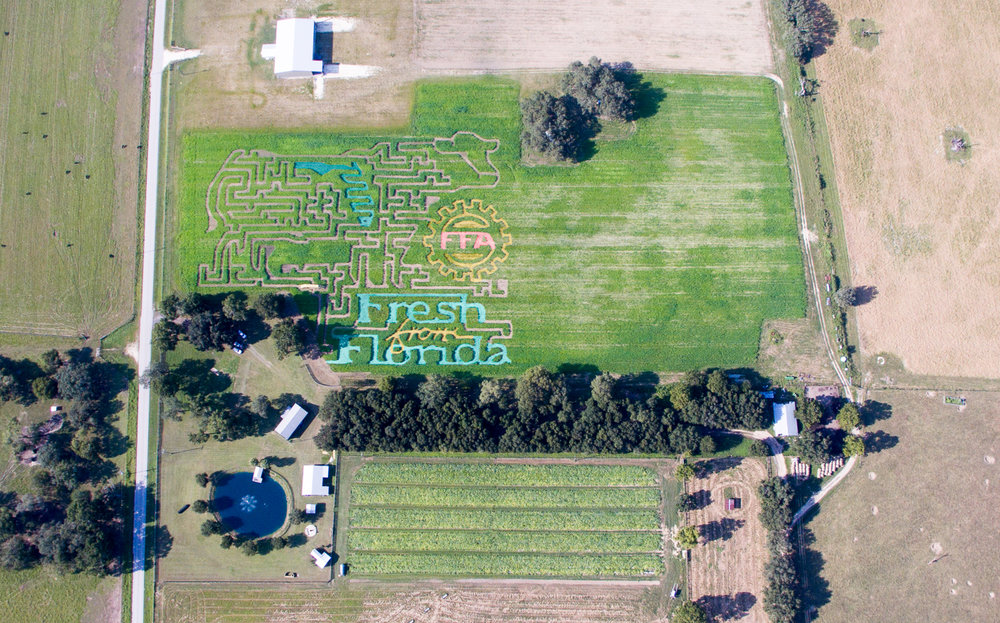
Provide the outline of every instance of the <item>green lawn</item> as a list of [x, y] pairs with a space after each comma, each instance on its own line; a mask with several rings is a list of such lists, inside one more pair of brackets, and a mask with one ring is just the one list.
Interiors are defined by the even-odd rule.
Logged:
[[1, 22], [6, 33], [0, 41], [0, 235], [0, 330], [35, 334], [101, 337], [132, 316], [135, 285], [137, 210], [137, 176], [142, 152], [138, 146], [142, 72], [134, 67], [142, 59], [145, 7], [121, 9], [118, 0], [70, 3], [42, 0], [5, 3]]
[[[469, 296], [468, 303], [482, 303], [486, 313], [482, 331], [502, 327], [492, 343], [505, 345], [511, 364], [475, 366], [476, 373], [510, 375], [535, 364], [587, 363], [615, 372], [670, 371], [700, 367], [750, 365], [756, 358], [762, 321], [769, 318], [795, 318], [804, 315], [804, 282], [786, 159], [773, 84], [764, 78], [650, 74], [641, 92], [641, 116], [632, 132], [615, 127], [615, 140], [595, 140], [588, 158], [577, 166], [522, 166], [519, 145], [518, 83], [494, 78], [418, 83], [412, 126], [395, 132], [293, 133], [191, 132], [184, 139], [178, 211], [175, 284], [182, 290], [197, 287], [199, 265], [210, 264], [223, 227], [210, 232], [205, 199], [214, 177], [234, 149], [261, 149], [290, 156], [279, 161], [318, 160], [353, 149], [360, 154], [382, 140], [396, 147], [404, 135], [424, 141], [466, 130], [500, 143], [490, 158], [499, 178], [475, 178], [454, 156], [435, 154], [440, 167], [451, 176], [430, 209], [430, 219], [385, 208], [382, 214], [390, 223], [356, 243], [370, 256], [360, 264], [342, 238], [306, 242], [309, 227], [299, 213], [261, 216], [265, 201], [258, 200], [252, 226], [278, 222], [286, 240], [267, 241], [267, 248], [234, 247], [231, 265], [246, 264], [250, 268], [219, 273], [229, 284], [248, 277], [274, 286], [306, 265], [342, 263], [341, 277], [358, 287], [343, 292], [409, 295], [419, 294], [406, 270], [427, 271], [426, 287], [442, 293], [457, 283], [430, 264], [423, 237], [438, 241], [431, 222], [439, 208], [458, 200], [480, 199], [507, 223], [507, 257], [492, 274], [479, 275], [499, 294], [501, 280], [508, 282], [507, 296]], [[350, 333], [358, 321], [359, 301], [352, 298], [346, 317], [326, 319], [331, 356], [338, 357], [336, 333]], [[368, 365], [369, 339], [356, 337], [350, 343], [362, 347], [343, 368], [386, 372], [388, 367]], [[383, 339], [400, 326], [387, 317], [374, 319]], [[391, 224], [411, 226], [414, 235], [392, 238]], [[338, 206], [340, 218], [354, 219], [358, 216], [345, 199]], [[389, 239], [403, 257], [382, 255]], [[394, 372], [428, 371], [409, 363]], [[489, 168], [482, 158], [470, 158], [479, 171]], [[306, 281], [330, 288], [313, 273]], [[361, 176], [369, 185], [377, 179], [366, 171]], [[269, 252], [266, 269], [258, 263]], [[447, 188], [479, 186], [456, 192]]]
[[661, 576], [664, 572], [661, 512], [663, 508], [662, 494], [654, 470], [633, 466], [536, 464], [398, 463], [366, 463], [350, 478], [349, 523], [345, 560], [354, 576], [413, 575], [428, 576], [601, 577]]

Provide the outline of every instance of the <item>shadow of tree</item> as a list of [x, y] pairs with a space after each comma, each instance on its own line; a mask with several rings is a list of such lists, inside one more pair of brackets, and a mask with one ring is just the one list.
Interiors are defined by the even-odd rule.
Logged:
[[865, 437], [865, 449], [867, 453], [876, 453], [893, 448], [898, 444], [899, 438], [884, 431], [879, 430], [868, 433]]
[[697, 478], [706, 478], [712, 474], [719, 473], [738, 466], [742, 463], [743, 457], [724, 457], [720, 458], [700, 461], [694, 464], [695, 474]]
[[692, 494], [695, 504], [695, 510], [699, 510], [705, 508], [711, 504], [712, 500], [711, 491], [707, 490], [700, 490]]
[[806, 607], [817, 608], [829, 603], [832, 593], [829, 587], [829, 582], [823, 578], [821, 574], [825, 566], [825, 561], [822, 553], [812, 548], [815, 542], [815, 536], [810, 529], [800, 524], [801, 538], [802, 547], [799, 559], [801, 566], [800, 572], [802, 579], [802, 597]]
[[886, 403], [872, 400], [868, 400], [863, 404], [859, 406], [859, 410], [861, 422], [864, 426], [871, 426], [879, 421], [887, 419], [892, 416], [892, 406]]
[[757, 599], [751, 592], [740, 592], [733, 595], [704, 595], [695, 602], [703, 608], [711, 621], [723, 621], [739, 619], [747, 615], [756, 603]]
[[824, 54], [833, 43], [840, 26], [831, 8], [819, 0], [806, 0], [808, 12], [811, 16], [813, 37], [810, 59], [816, 58]]
[[873, 301], [878, 296], [878, 289], [874, 286], [859, 286], [855, 288], [855, 297], [854, 306], [864, 305]]
[[720, 540], [727, 541], [734, 535], [735, 531], [741, 529], [745, 524], [745, 520], [726, 517], [704, 524], [699, 527], [700, 534], [706, 543]]

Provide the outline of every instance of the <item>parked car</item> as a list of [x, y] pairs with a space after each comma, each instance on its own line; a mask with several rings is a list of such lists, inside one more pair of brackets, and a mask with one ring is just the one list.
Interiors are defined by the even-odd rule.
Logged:
[[234, 342], [232, 345], [232, 350], [238, 355], [244, 353], [245, 345], [239, 342]]

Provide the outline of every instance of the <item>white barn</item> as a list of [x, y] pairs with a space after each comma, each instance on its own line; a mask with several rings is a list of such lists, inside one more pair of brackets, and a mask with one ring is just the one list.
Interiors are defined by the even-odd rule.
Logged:
[[278, 424], [274, 430], [284, 439], [289, 440], [305, 419], [307, 413], [297, 402], [284, 411]]
[[795, 417], [795, 402], [773, 404], [774, 427], [775, 435], [780, 437], [782, 436], [786, 437], [795, 436], [799, 433], [797, 421]]
[[330, 562], [332, 558], [329, 554], [324, 551], [320, 549], [314, 549], [311, 551], [311, 555], [317, 567], [321, 568], [325, 568]]
[[303, 496], [328, 496], [330, 493], [330, 487], [322, 483], [329, 477], [330, 465], [304, 465], [302, 469], [302, 488], [301, 492]]
[[274, 73], [277, 78], [292, 78], [311, 77], [316, 74], [322, 74], [324, 69], [324, 61], [315, 58], [315, 45], [316, 23], [315, 18], [292, 18], [277, 20], [276, 25], [276, 43], [262, 45], [261, 54], [264, 59], [274, 60]]

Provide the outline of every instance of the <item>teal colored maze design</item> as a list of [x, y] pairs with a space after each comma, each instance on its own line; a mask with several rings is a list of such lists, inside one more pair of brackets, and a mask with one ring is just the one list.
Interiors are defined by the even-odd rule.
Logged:
[[369, 185], [362, 177], [362, 170], [357, 163], [352, 161], [349, 165], [329, 164], [318, 162], [294, 162], [294, 168], [311, 170], [322, 176], [332, 171], [345, 171], [340, 174], [340, 179], [346, 186], [345, 195], [349, 202], [349, 206], [353, 212], [359, 214], [359, 223], [365, 227], [371, 226], [374, 218], [374, 212], [373, 208], [359, 209], [368, 206], [374, 206], [375, 202], [369, 191]]

